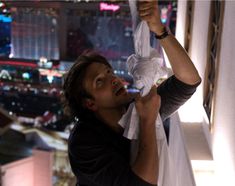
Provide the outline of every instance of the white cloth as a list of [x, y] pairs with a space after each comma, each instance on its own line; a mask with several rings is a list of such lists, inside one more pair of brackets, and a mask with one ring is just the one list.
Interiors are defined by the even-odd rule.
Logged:
[[[159, 66], [162, 60], [158, 58], [157, 52], [150, 47], [150, 39], [147, 45], [142, 45], [140, 41], [144, 38], [143, 35], [149, 35], [149, 30], [145, 28], [147, 27], [147, 23], [143, 21], [139, 25], [136, 30], [134, 34], [136, 50], [136, 54], [130, 56], [127, 61], [128, 70], [133, 75], [134, 84], [140, 91], [141, 96], [144, 96], [148, 93], [155, 82], [160, 76], [164, 75], [164, 70]], [[174, 185], [174, 181], [172, 173], [172, 169], [170, 169], [170, 159], [168, 151], [168, 147], [164, 129], [159, 113], [155, 124], [156, 128], [156, 132], [158, 148], [159, 164], [159, 174], [158, 185], [165, 186], [170, 186]], [[120, 119], [119, 123], [124, 129], [124, 136], [130, 139], [138, 139], [139, 129], [139, 119], [134, 103], [132, 103], [129, 107], [125, 115]], [[137, 156], [138, 143], [132, 148], [132, 163]], [[146, 38], [145, 41], [143, 44], [146, 44]]]
[[[132, 28], [136, 28], [134, 31], [134, 39], [135, 53], [128, 58], [127, 63], [128, 69], [131, 75], [133, 76], [134, 84], [140, 91], [141, 96], [145, 96], [150, 90], [156, 81], [167, 72], [161, 66], [162, 60], [156, 51], [150, 47], [150, 32], [147, 24], [145, 21], [141, 21], [138, 25]], [[170, 159], [169, 156], [167, 142], [163, 126], [160, 115], [158, 115], [155, 125], [156, 125], [156, 133], [158, 146], [159, 162], [159, 179], [158, 184], [162, 186], [170, 186], [174, 185], [173, 179], [171, 179]], [[138, 139], [139, 127], [139, 120], [136, 109], [133, 102], [129, 107], [126, 113], [119, 122], [120, 125], [125, 128], [124, 132], [124, 136], [130, 139], [134, 139]], [[138, 140], [137, 143], [132, 144], [132, 162], [136, 157], [138, 149]], [[130, 1], [132, 3], [134, 2]]]
[[[158, 79], [168, 72], [167, 70], [161, 67], [163, 60], [159, 57], [158, 53], [154, 49], [150, 47], [150, 32], [147, 24], [144, 20], [138, 23], [137, 11], [136, 6], [136, 0], [129, 0], [132, 15], [133, 27], [134, 39], [135, 53], [128, 58], [127, 63], [128, 69], [131, 75], [133, 76], [134, 84], [140, 91], [141, 96], [145, 96], [150, 90], [153, 85], [156, 81]], [[193, 177], [188, 178], [186, 183], [183, 178], [182, 173], [186, 173], [180, 168], [182, 178], [177, 177], [178, 173], [178, 169], [179, 163], [184, 163], [184, 166], [180, 166], [186, 168], [185, 172], [186, 171], [191, 171], [189, 161], [184, 161], [184, 159], [180, 157], [180, 152], [176, 150], [178, 144], [174, 142], [174, 151], [169, 150], [162, 121], [160, 115], [158, 115], [155, 125], [156, 127], [156, 133], [158, 149], [159, 165], [159, 174], [158, 185], [163, 186], [195, 186], [195, 181], [194, 183]], [[131, 146], [131, 162], [133, 163], [135, 160], [137, 155], [138, 149], [139, 121], [137, 111], [133, 102], [129, 107], [127, 111], [120, 120], [119, 123], [124, 129], [124, 136], [130, 139], [137, 139], [132, 141]], [[172, 152], [176, 157], [181, 159], [179, 161], [171, 156], [172, 155], [168, 152]], [[185, 148], [180, 148], [184, 150], [184, 155], [187, 155]], [[175, 139], [170, 138], [170, 142]], [[187, 172], [186, 175], [190, 175]]]
[[192, 169], [189, 157], [186, 149], [185, 138], [180, 124], [180, 120], [178, 114], [179, 113], [174, 113], [171, 117], [170, 131], [169, 144], [169, 153], [171, 157], [172, 161], [171, 163], [171, 167], [174, 167], [175, 171], [176, 171], [175, 176], [175, 186], [196, 186]]

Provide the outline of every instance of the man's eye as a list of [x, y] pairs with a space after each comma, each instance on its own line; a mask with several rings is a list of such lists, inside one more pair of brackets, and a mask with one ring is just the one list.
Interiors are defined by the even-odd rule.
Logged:
[[99, 86], [103, 84], [103, 80], [101, 79], [97, 79], [96, 84], [97, 85]]
[[110, 74], [110, 73], [113, 74], [113, 70], [109, 69], [108, 68], [107, 73]]

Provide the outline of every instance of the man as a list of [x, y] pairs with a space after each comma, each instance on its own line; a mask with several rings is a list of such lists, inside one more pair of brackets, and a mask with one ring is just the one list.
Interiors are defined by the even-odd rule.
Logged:
[[[155, 33], [165, 51], [170, 61], [174, 75], [169, 78], [158, 87], [153, 87], [147, 96], [143, 97], [128, 93], [125, 89], [121, 79], [115, 76], [110, 65], [103, 56], [95, 54], [88, 54], [80, 56], [67, 75], [64, 86], [64, 91], [66, 106], [72, 116], [78, 118], [78, 120], [70, 136], [69, 141], [68, 150], [71, 167], [78, 180], [78, 186], [146, 186], [157, 185], [158, 179], [158, 157], [155, 128], [155, 122], [158, 111], [163, 120], [180, 107], [195, 91], [201, 80], [196, 69], [187, 54], [175, 38], [166, 31], [160, 20], [159, 11], [155, 1], [139, 1], [138, 6], [139, 16], [144, 20], [146, 20], [151, 31]], [[136, 108], [140, 119], [140, 123], [139, 150], [135, 162], [130, 166], [130, 141], [122, 136], [123, 130], [118, 122], [132, 101], [135, 101]]]

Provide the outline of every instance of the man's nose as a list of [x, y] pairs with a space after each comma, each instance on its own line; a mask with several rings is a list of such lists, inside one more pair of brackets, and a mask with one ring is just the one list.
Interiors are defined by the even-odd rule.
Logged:
[[118, 84], [119, 81], [117, 77], [113, 77], [111, 80], [112, 87], [113, 86], [119, 85]]

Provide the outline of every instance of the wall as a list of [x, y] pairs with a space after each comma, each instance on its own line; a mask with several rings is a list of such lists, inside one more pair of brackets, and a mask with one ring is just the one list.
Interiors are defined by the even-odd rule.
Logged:
[[225, 1], [225, 4], [223, 28], [221, 43], [220, 64], [216, 96], [215, 114], [214, 121], [213, 151], [215, 163], [216, 163], [216, 170], [219, 185], [234, 186], [235, 184], [235, 123], [234, 125], [235, 117], [235, 83], [235, 60], [235, 35], [234, 37], [235, 26], [234, 22], [235, 16], [235, 1]]
[[[203, 91], [205, 71], [206, 64], [207, 58], [207, 46], [208, 28], [210, 9], [210, 1], [206, 1], [196, 0], [194, 3], [194, 9], [193, 22], [191, 30], [191, 37], [189, 49], [191, 56], [190, 56], [200, 75], [202, 79], [202, 83], [197, 89], [196, 93], [193, 96], [185, 105], [180, 108], [179, 113], [180, 118], [182, 122], [190, 122], [195, 123], [195, 122], [199, 123], [203, 121], [203, 118], [205, 114], [204, 108], [202, 107], [203, 103]], [[185, 16], [181, 15], [186, 13], [186, 1], [179, 1], [179, 11], [177, 15], [177, 19], [176, 36], [179, 41], [183, 42], [183, 38], [185, 35], [185, 30], [183, 24], [185, 25]]]
[[36, 150], [33, 151], [34, 159], [34, 169], [35, 173], [34, 178], [35, 176], [34, 182], [34, 186], [52, 186], [52, 180], [53, 174], [52, 170], [53, 164], [53, 153], [51, 152]]
[[185, 29], [186, 19], [186, 15], [187, 1], [179, 1], [177, 7], [177, 16], [176, 33], [176, 37], [178, 41], [179, 41], [182, 46], [184, 46], [185, 42], [184, 37], [185, 39]]
[[[216, 93], [214, 117], [214, 128], [212, 133], [207, 133], [208, 142], [211, 146], [213, 153], [215, 168], [215, 181], [216, 185], [235, 186], [235, 123], [234, 125], [235, 117], [235, 83], [234, 85], [235, 77], [235, 61], [234, 63], [235, 55], [235, 39], [234, 35], [235, 27], [234, 21], [235, 17], [235, 1], [225, 1], [225, 6], [221, 44], [220, 59], [219, 57], [220, 64], [218, 73], [218, 77]], [[205, 123], [204, 117], [205, 113], [202, 105], [203, 101], [203, 88], [207, 56], [207, 43], [208, 27], [210, 7], [210, 1], [195, 0], [192, 34], [191, 45], [191, 57], [203, 80], [195, 95], [193, 97], [189, 102], [185, 104], [179, 112], [182, 116], [183, 122], [201, 122], [204, 127]], [[185, 13], [185, 8], [183, 11], [178, 13], [177, 22], [179, 18], [184, 22], [184, 16], [180, 14]], [[179, 11], [182, 7], [186, 8], [184, 1], [179, 1]], [[182, 41], [182, 35], [178, 33], [179, 41]], [[177, 27], [177, 32], [182, 32], [179, 27]], [[181, 113], [186, 113], [186, 117], [185, 115]], [[188, 109], [191, 112], [187, 112]], [[191, 115], [192, 112], [194, 116]]]
[[1, 175], [0, 179], [2, 179], [2, 186], [52, 186], [52, 178], [53, 174], [52, 170], [53, 164], [53, 153], [47, 151], [33, 150], [33, 156], [16, 161], [5, 165], [0, 167]]
[[[30, 158], [25, 158], [25, 159], [14, 162], [1, 167], [2, 173], [3, 171], [2, 180], [2, 186], [33, 186], [34, 184], [34, 161], [33, 157], [28, 157]], [[23, 179], [26, 178], [28, 179]]]

